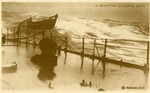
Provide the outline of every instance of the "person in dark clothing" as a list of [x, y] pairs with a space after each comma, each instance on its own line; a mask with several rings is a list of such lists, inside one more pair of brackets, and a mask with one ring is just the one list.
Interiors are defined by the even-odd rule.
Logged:
[[57, 44], [53, 39], [49, 38], [44, 38], [46, 39], [42, 39], [39, 44], [39, 46], [41, 50], [42, 53], [40, 55], [36, 55], [31, 58], [31, 61], [39, 66], [40, 66], [41, 69], [40, 70], [38, 76], [38, 78], [42, 80], [45, 79], [43, 80], [48, 79], [53, 79], [56, 74], [54, 72], [54, 67], [57, 66], [57, 56], [55, 55], [57, 50]]

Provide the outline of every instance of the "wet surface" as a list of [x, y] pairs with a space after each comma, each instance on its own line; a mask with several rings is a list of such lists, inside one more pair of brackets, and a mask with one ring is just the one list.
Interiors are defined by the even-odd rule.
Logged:
[[[148, 83], [146, 76], [142, 70], [124, 67], [121, 67], [116, 65], [110, 64], [106, 64], [105, 77], [104, 77], [102, 73], [103, 73], [102, 64], [97, 60], [94, 61], [90, 59], [85, 57], [83, 61], [83, 67], [81, 71], [80, 67], [81, 69], [81, 62], [82, 60], [80, 56], [73, 54], [68, 53], [66, 54], [65, 55], [63, 51], [58, 57], [58, 61], [57, 65], [54, 70], [55, 74], [55, 76], [50, 80], [40, 80], [38, 77], [39, 72], [40, 68], [39, 66], [31, 62], [31, 59], [34, 55], [42, 53], [41, 52], [38, 46], [36, 47], [35, 47], [28, 45], [28, 47], [22, 46], [18, 47], [14, 46], [3, 46], [2, 49], [2, 62], [12, 62], [16, 61], [17, 65], [18, 66], [16, 71], [14, 72], [8, 72], [3, 71], [2, 74], [2, 89], [5, 90], [49, 90], [49, 82], [51, 82], [51, 88], [52, 86], [54, 90], [68, 89], [69, 90], [95, 90], [93, 91], [103, 90], [103, 89], [107, 91], [116, 90], [122, 90], [122, 87], [142, 87], [147, 88], [147, 81]], [[81, 87], [79, 83], [81, 83], [83, 79], [88, 85], [91, 80], [92, 86], [93, 87]], [[93, 69], [92, 70], [92, 65], [94, 65], [95, 69], [94, 68], [94, 73], [92, 73]]]

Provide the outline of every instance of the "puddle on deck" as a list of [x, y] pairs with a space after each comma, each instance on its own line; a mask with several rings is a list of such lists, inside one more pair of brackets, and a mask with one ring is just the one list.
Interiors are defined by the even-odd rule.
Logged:
[[[136, 69], [125, 67], [121, 67], [117, 65], [110, 64], [110, 63], [106, 64], [105, 77], [103, 77], [102, 70], [102, 66], [101, 61], [98, 65], [96, 64], [100, 61], [96, 60], [94, 62], [94, 66], [95, 64], [96, 68], [93, 75], [92, 74], [92, 64], [93, 60], [90, 59], [85, 57], [83, 61], [84, 63], [82, 70], [80, 69], [81, 67], [81, 57], [77, 55], [69, 53], [68, 52], [66, 56], [62, 50], [60, 56], [58, 56], [58, 62], [56, 67], [55, 68], [56, 77], [52, 80], [51, 81], [51, 85], [55, 91], [56, 90], [64, 89], [71, 90], [79, 90], [77, 91], [84, 90], [92, 90], [96, 91], [100, 88], [101, 88], [107, 91], [118, 90], [122, 90], [122, 87], [141, 87], [146, 89], [147, 87], [147, 81], [148, 83], [147, 77], [144, 73], [144, 72], [138, 69]], [[40, 68], [36, 65], [30, 62], [31, 58], [31, 57], [37, 54], [40, 54], [41, 52], [38, 47], [34, 47], [31, 45], [27, 46], [29, 47], [19, 46], [21, 47], [11, 46], [3, 46], [2, 49], [2, 62], [11, 62], [16, 61], [18, 67], [16, 71], [17, 72], [9, 72], [3, 71], [2, 74], [2, 90], [49, 90], [48, 85], [50, 81], [49, 80], [43, 81], [39, 80], [37, 76], [38, 73]], [[92, 88], [86, 87], [80, 87], [79, 83], [84, 79], [88, 84], [91, 80], [92, 84]]]

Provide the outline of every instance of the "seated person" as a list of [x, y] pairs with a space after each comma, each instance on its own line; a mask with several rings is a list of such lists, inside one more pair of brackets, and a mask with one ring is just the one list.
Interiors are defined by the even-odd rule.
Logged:
[[53, 76], [55, 75], [54, 70], [54, 68], [57, 64], [57, 56], [54, 54], [56, 54], [57, 46], [56, 42], [52, 39], [50, 38], [44, 38], [46, 39], [42, 39], [39, 44], [40, 49], [42, 53], [40, 55], [36, 55], [31, 58], [31, 61], [39, 66], [41, 67], [39, 68], [41, 68], [39, 73], [38, 76], [38, 77], [45, 78], [49, 78], [49, 79]]

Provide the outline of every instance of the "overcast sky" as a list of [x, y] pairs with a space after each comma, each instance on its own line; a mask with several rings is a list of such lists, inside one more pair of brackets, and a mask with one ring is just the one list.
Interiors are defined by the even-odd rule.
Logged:
[[[35, 3], [29, 2], [31, 3], [9, 3], [11, 2], [4, 3], [3, 1], [2, 6], [2, 11], [28, 12], [36, 12], [42, 15], [53, 15], [57, 13], [60, 15], [58, 16], [66, 16], [79, 17], [93, 19], [113, 19], [129, 21], [149, 21], [149, 4], [141, 3], [95, 3], [74, 3], [76, 2], [72, 3], [66, 2], [61, 3], [57, 2], [56, 3], [54, 2]], [[136, 7], [139, 6], [141, 7]]]

